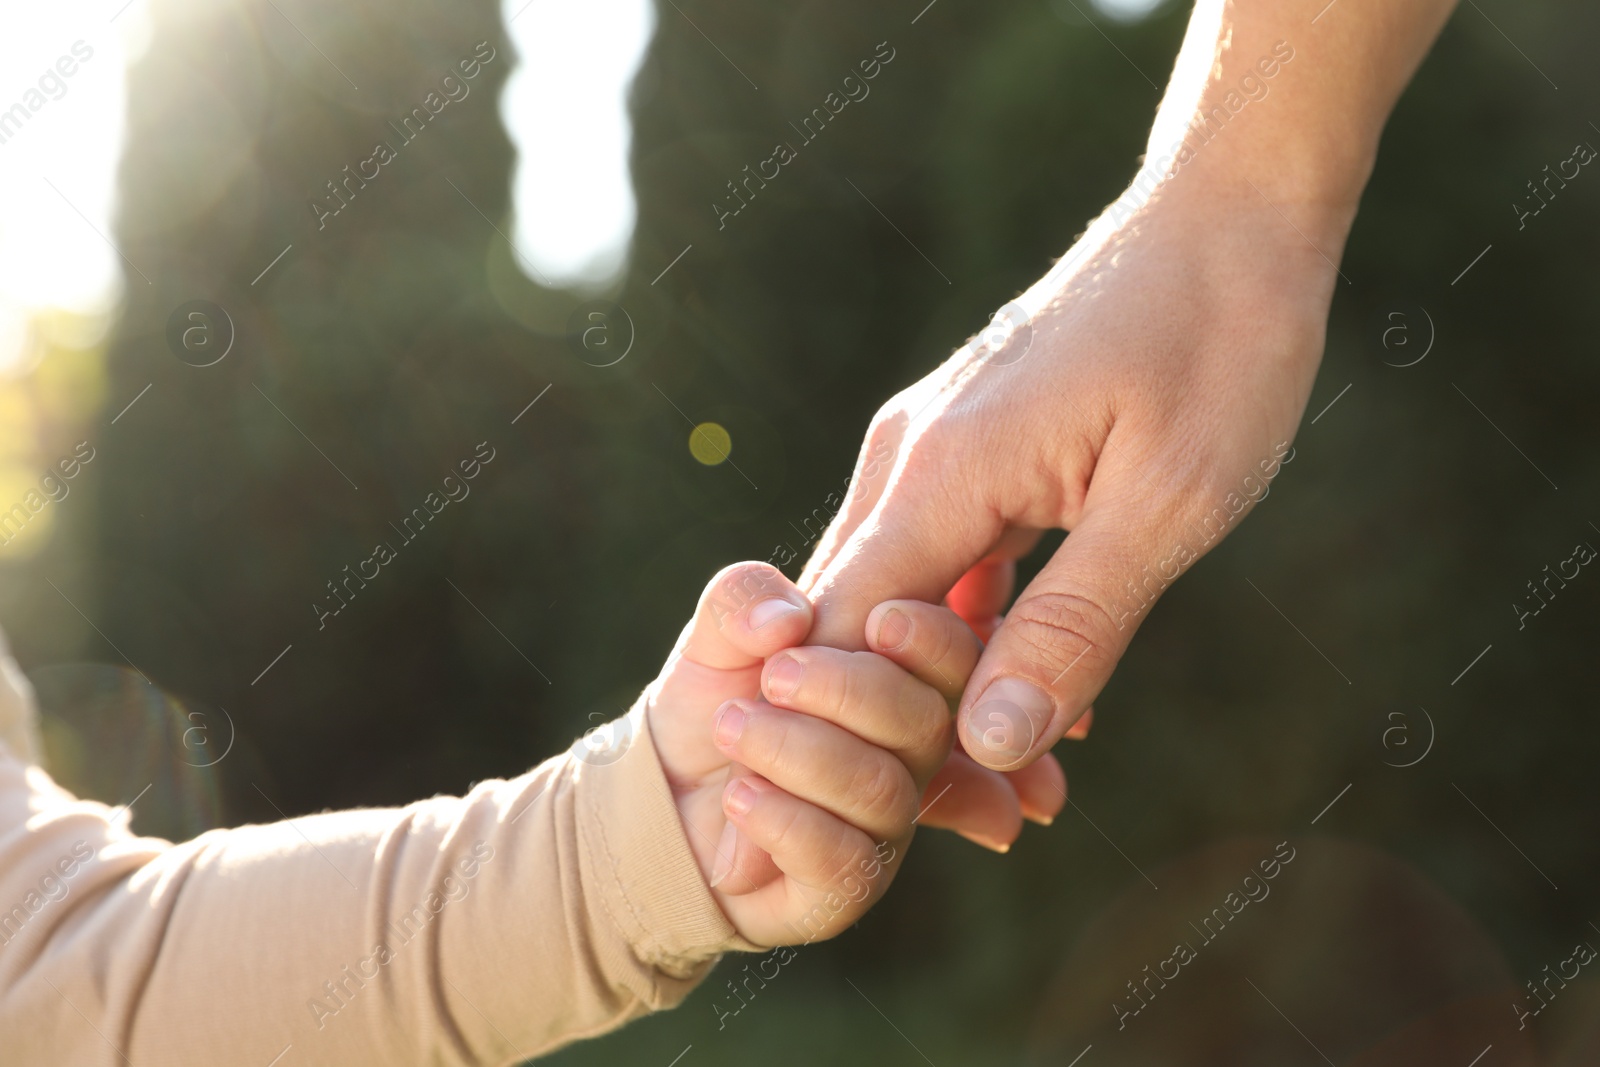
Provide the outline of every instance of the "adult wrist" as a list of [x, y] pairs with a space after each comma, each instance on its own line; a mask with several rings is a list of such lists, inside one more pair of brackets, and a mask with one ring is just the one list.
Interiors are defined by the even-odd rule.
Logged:
[[1400, 84], [1388, 85], [1394, 78], [1370, 78], [1352, 87], [1339, 70], [1364, 66], [1348, 47], [1264, 5], [1225, 4], [1220, 0], [1199, 0], [1150, 134], [1145, 162], [1135, 183], [1154, 174], [1210, 187], [1211, 195], [1224, 195], [1235, 186], [1250, 190], [1277, 206], [1303, 208], [1329, 222], [1342, 218], [1347, 229], [1374, 164], [1379, 137]]
[[1341, 238], [1354, 220], [1360, 198], [1374, 166], [1376, 139], [1354, 130], [1337, 130], [1326, 127], [1286, 131], [1279, 122], [1265, 121], [1249, 125], [1250, 116], [1243, 111], [1231, 121], [1237, 124], [1204, 140], [1206, 129], [1215, 129], [1216, 115], [1227, 114], [1227, 101], [1237, 102], [1240, 97], [1232, 91], [1203, 99], [1175, 142], [1180, 146], [1173, 153], [1170, 142], [1161, 152], [1173, 155], [1172, 179], [1187, 174], [1190, 185], [1205, 186], [1209, 195], [1224, 196], [1242, 190], [1281, 209], [1302, 211], [1319, 225], [1339, 229]]
[[[1184, 99], [1169, 98], [1153, 126], [1143, 163], [1129, 190], [1159, 186], [1178, 199], [1188, 192], [1222, 204], [1236, 198], [1256, 198], [1318, 229], [1324, 238], [1341, 242], [1353, 222], [1361, 196], [1375, 162], [1377, 131], [1355, 129], [1355, 119], [1327, 116], [1323, 124], [1302, 122], [1286, 108], [1274, 115], [1270, 81], [1260, 71], [1272, 70], [1280, 82], [1290, 72], [1276, 56], [1268, 52], [1229, 83], [1224, 76], [1209, 79], [1203, 90]], [[1287, 44], [1277, 55], [1293, 54]]]
[[1213, 210], [1222, 211], [1230, 204], [1242, 209], [1271, 209], [1336, 261], [1357, 215], [1360, 197], [1372, 168], [1371, 157], [1347, 147], [1343, 150], [1314, 147], [1301, 151], [1281, 141], [1277, 148], [1242, 145], [1209, 158], [1197, 153], [1190, 166], [1179, 168], [1168, 181], [1170, 198], [1177, 201], [1190, 197], [1215, 205]]

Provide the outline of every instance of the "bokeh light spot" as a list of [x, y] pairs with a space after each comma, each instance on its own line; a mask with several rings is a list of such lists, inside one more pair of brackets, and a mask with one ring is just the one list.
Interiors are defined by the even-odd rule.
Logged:
[[1118, 22], [1133, 23], [1148, 17], [1164, 4], [1164, 0], [1091, 0], [1092, 6], [1101, 13]]
[[730, 434], [723, 426], [714, 422], [706, 422], [698, 425], [692, 430], [689, 439], [689, 448], [692, 456], [699, 462], [708, 466], [715, 466], [727, 460], [730, 456], [732, 443]]

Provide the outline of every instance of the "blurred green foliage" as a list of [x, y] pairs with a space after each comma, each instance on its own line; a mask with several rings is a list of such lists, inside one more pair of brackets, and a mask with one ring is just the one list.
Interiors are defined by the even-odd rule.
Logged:
[[[872, 410], [935, 364], [1048, 265], [1131, 175], [1187, 14], [1175, 3], [1126, 26], [1071, 0], [970, 5], [847, 5], [668, 4], [633, 95], [639, 227], [620, 303], [637, 326], [635, 349], [616, 367], [587, 366], [562, 336], [577, 299], [522, 279], [505, 244], [511, 153], [493, 99], [514, 61], [492, 3], [360, 2], [294, 13], [361, 86], [351, 88], [264, 3], [241, 0], [158, 15], [152, 49], [132, 73], [118, 244], [155, 282], [133, 286], [110, 352], [110, 406], [154, 383], [137, 408], [108, 430], [70, 536], [33, 566], [6, 622], [54, 717], [68, 722], [123, 653], [187, 711], [228, 709], [237, 750], [210, 772], [171, 769], [139, 828], [166, 834], [290, 813], [406, 800], [521, 771], [626, 704], [657, 669], [707, 577], [724, 563], [804, 546], [799, 525], [846, 477]], [[1600, 191], [1580, 182], [1521, 232], [1507, 205], [1578, 140], [1599, 142], [1593, 6], [1486, 3], [1460, 9], [1396, 113], [1348, 249], [1310, 416], [1352, 386], [1298, 441], [1270, 500], [1163, 601], [1099, 703], [1094, 738], [1062, 749], [1075, 804], [1004, 857], [925, 832], [885, 904], [838, 942], [810, 947], [720, 1031], [713, 1005], [743, 960], [730, 961], [681, 1009], [555, 1056], [552, 1062], [668, 1064], [795, 1063], [1067, 1064], [1154, 1063], [1317, 1063], [1284, 1016], [1334, 1062], [1462, 1062], [1493, 1041], [1498, 1063], [1593, 1063], [1586, 987], [1540, 1023], [1537, 1047], [1512, 1027], [1514, 991], [1584, 937], [1597, 900], [1592, 659], [1600, 585], [1579, 581], [1524, 631], [1509, 608], [1532, 578], [1595, 532], [1593, 252]], [[1228, 946], [1208, 951], [1121, 1032], [1111, 1005], [1281, 839], [1302, 852]], [[322, 232], [307, 202], [483, 39], [502, 57]], [[711, 204], [882, 41], [896, 51], [871, 88], [724, 228]], [[496, 460], [323, 630], [311, 605], [483, 440]], [[163, 338], [171, 309], [192, 298], [222, 304], [238, 328], [235, 352], [203, 371], [174, 360]], [[1380, 341], [1390, 310], [1421, 305], [1438, 330], [1429, 359], [1401, 370]], [[685, 418], [725, 425], [742, 472], [693, 460]], [[138, 774], [81, 728], [102, 766], [72, 784], [125, 800]], [[1381, 741], [1404, 713], [1416, 743], [1399, 757]], [[1396, 770], [1425, 740], [1419, 706], [1438, 728], [1427, 759]], [[41, 579], [48, 573], [96, 623], [92, 630]], [[708, 43], [697, 24], [761, 86], [755, 91]], [[294, 249], [256, 286], [250, 281], [289, 243]]]

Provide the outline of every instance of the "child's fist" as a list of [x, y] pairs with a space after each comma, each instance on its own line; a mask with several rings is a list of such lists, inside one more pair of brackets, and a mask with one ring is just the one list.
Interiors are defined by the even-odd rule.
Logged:
[[[797, 588], [769, 565], [741, 564], [724, 570], [707, 588], [693, 622], [686, 628], [661, 676], [647, 692], [646, 717], [690, 843], [718, 903], [741, 934], [755, 944], [772, 945], [830, 937], [851, 925], [888, 886], [912, 832], [924, 788], [949, 754], [952, 727], [948, 693], [959, 693], [981, 650], [976, 637], [950, 610], [917, 602], [895, 602], [874, 612], [867, 627], [881, 653], [793, 647], [810, 630], [811, 608]], [[880, 628], [900, 640], [876, 640]]]

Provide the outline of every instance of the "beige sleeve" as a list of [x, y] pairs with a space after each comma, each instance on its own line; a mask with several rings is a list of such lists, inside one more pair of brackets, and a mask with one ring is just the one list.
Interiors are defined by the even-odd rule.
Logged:
[[647, 729], [636, 708], [632, 746], [605, 766], [563, 755], [516, 779], [481, 783], [463, 798], [438, 797], [395, 810], [354, 810], [215, 831], [178, 845], [131, 834], [126, 814], [74, 797], [0, 745], [0, 1036], [7, 1067], [156, 1064], [166, 1067], [273, 1067], [514, 1063], [682, 1001], [723, 950], [741, 942], [714, 902], [689, 848]]

